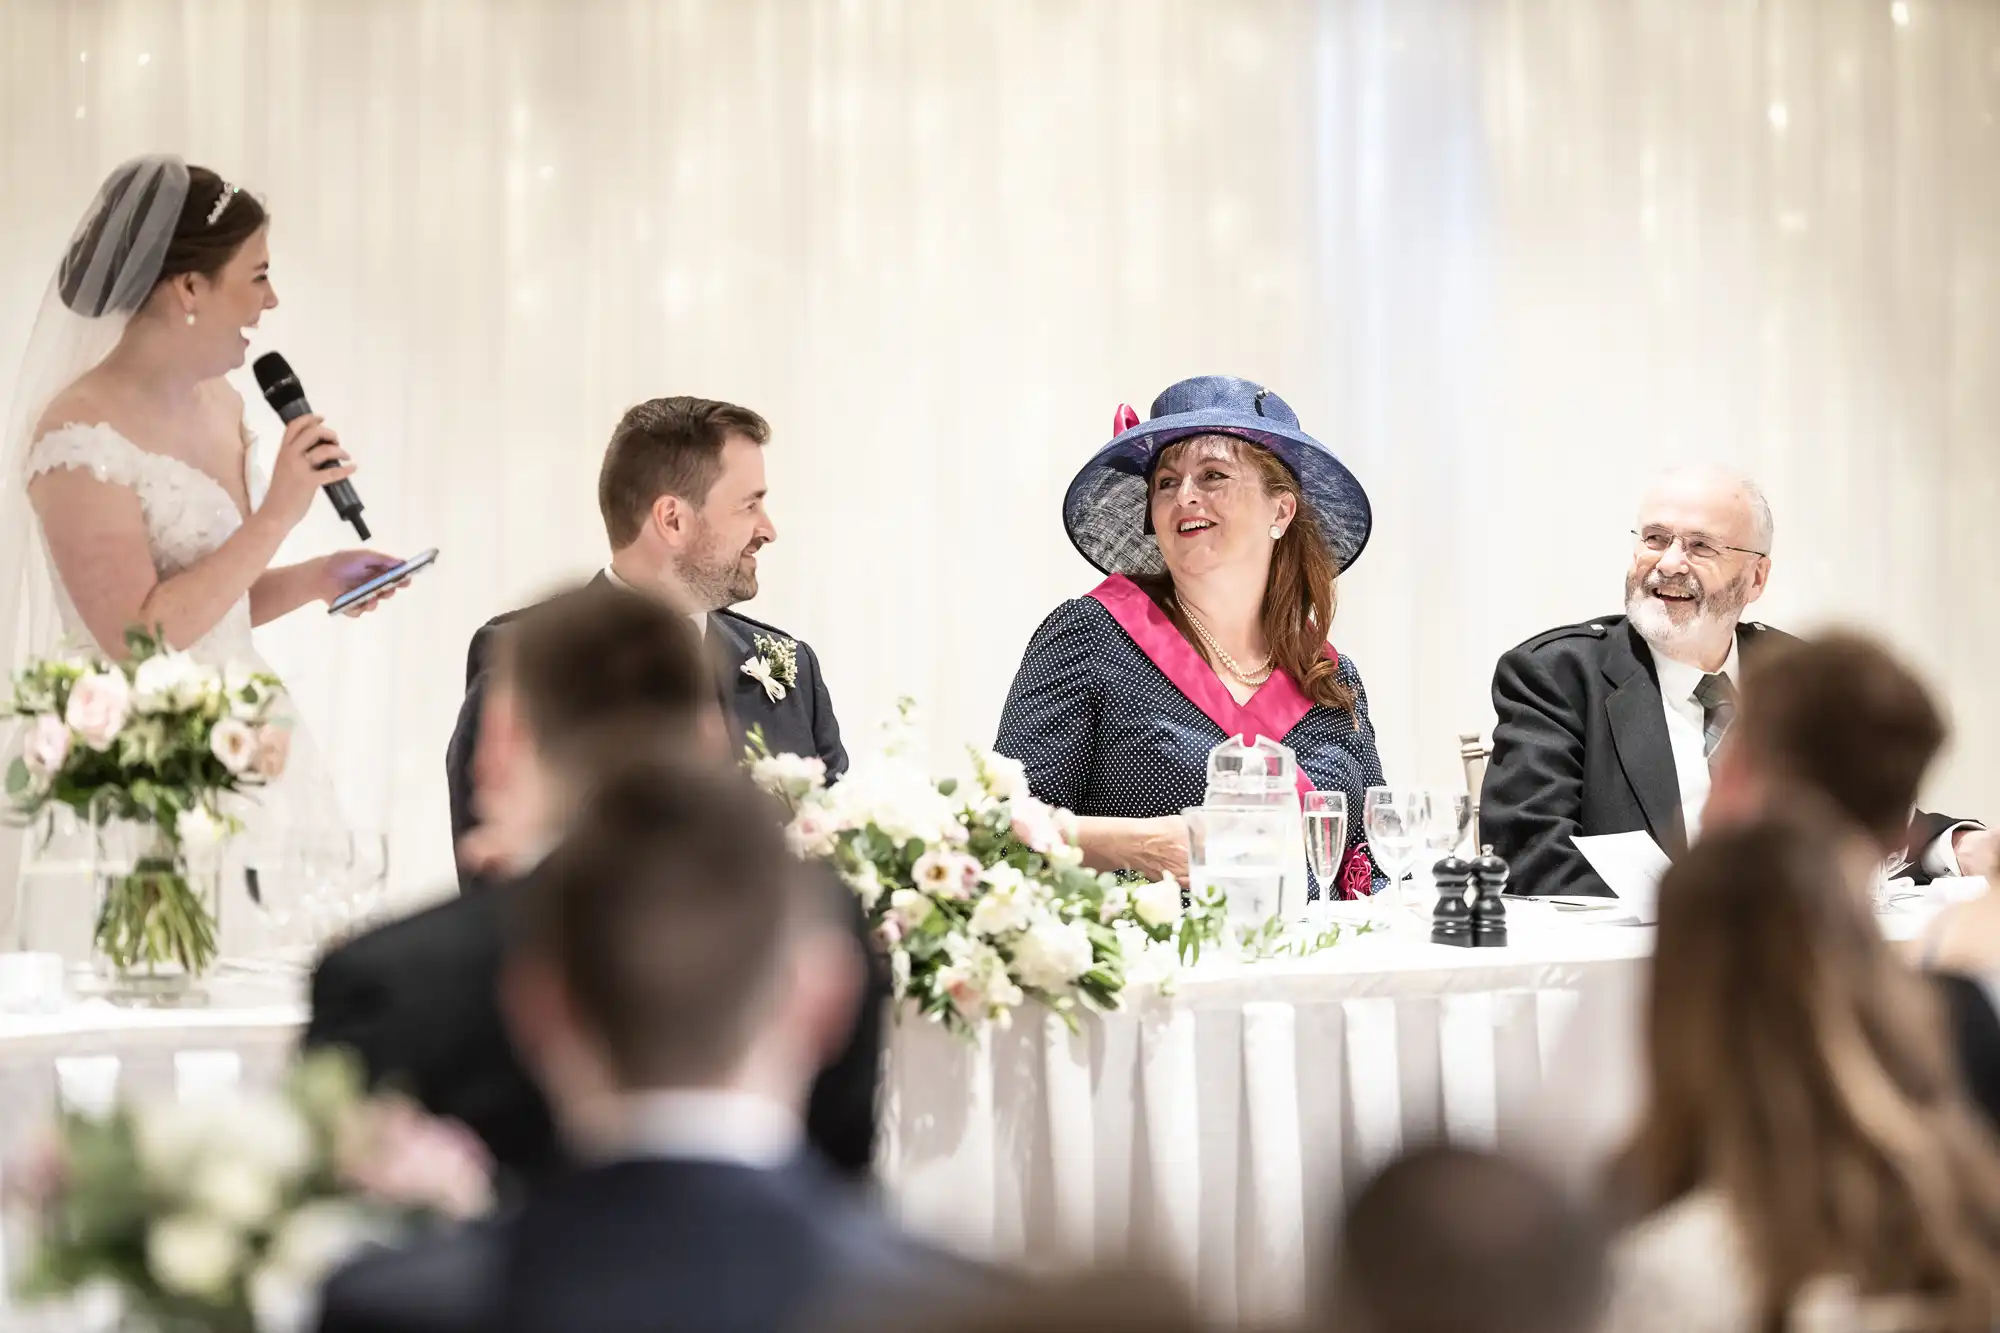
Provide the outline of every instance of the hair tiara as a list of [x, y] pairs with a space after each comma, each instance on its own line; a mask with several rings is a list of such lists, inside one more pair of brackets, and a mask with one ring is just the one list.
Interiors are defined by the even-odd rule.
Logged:
[[224, 181], [218, 198], [208, 213], [205, 226], [213, 226], [225, 211], [237, 192], [237, 187]]

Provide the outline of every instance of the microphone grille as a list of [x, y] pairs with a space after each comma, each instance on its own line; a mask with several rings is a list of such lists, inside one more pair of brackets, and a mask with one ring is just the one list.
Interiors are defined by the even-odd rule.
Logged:
[[249, 368], [255, 373], [259, 388], [267, 392], [276, 384], [292, 379], [292, 364], [277, 352], [264, 352]]
[[257, 358], [253, 365], [253, 373], [266, 399], [274, 404], [303, 396], [303, 390], [287, 361], [280, 353], [272, 352]]

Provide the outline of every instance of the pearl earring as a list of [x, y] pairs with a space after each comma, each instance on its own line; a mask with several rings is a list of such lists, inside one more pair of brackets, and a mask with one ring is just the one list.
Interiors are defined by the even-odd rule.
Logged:
[[190, 310], [185, 317], [185, 323], [189, 326], [194, 326], [196, 323], [196, 314]]
[[1270, 538], [1274, 541], [1278, 540], [1282, 537], [1284, 529], [1281, 525], [1273, 524], [1269, 531]]

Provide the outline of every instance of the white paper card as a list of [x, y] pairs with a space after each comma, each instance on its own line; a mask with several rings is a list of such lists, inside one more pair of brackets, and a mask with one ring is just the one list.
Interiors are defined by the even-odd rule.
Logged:
[[1658, 886], [1672, 863], [1647, 832], [1636, 831], [1618, 834], [1589, 836], [1573, 834], [1571, 839], [1626, 910], [1595, 919], [1604, 924], [1652, 924], [1656, 922]]

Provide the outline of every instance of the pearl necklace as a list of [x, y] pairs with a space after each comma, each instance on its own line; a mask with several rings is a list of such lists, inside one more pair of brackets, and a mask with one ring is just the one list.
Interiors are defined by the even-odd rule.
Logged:
[[1182, 603], [1181, 610], [1204, 644], [1228, 674], [1241, 683], [1248, 686], [1260, 685], [1270, 678], [1274, 668], [1269, 660], [1256, 672], [1246, 672], [1219, 644], [1208, 629], [1187, 605]]

